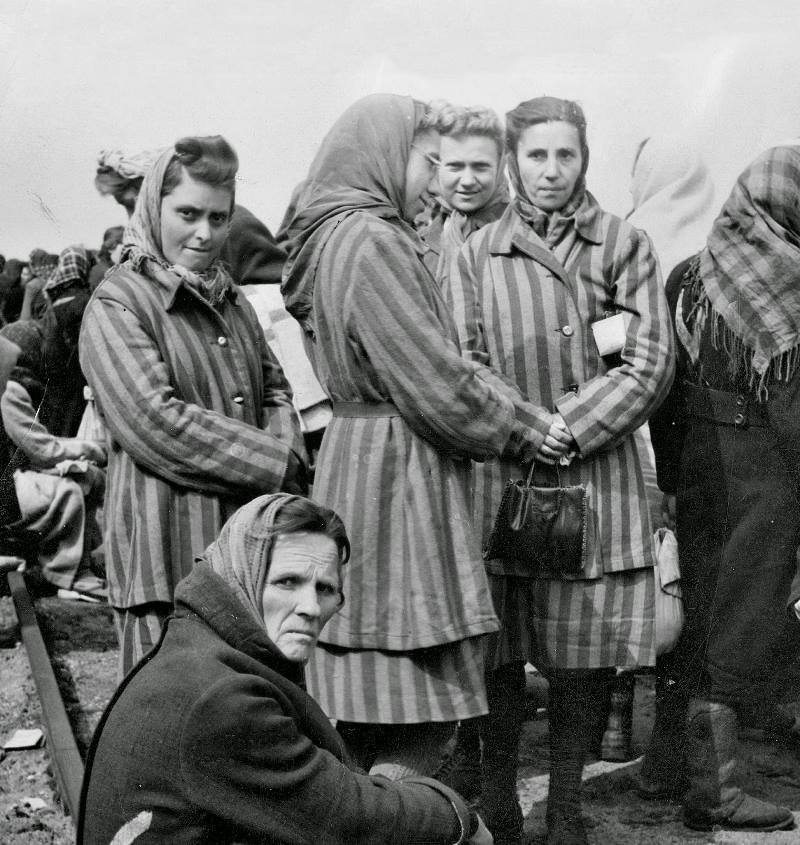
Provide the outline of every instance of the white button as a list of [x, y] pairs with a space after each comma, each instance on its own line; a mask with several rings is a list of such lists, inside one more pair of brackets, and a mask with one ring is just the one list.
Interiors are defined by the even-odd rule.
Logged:
[[569, 325], [564, 325], [561, 330], [562, 334], [566, 337], [571, 337], [574, 333], [574, 329]]
[[222, 336], [220, 336], [217, 341], [219, 345], [223, 347], [227, 345], [228, 341], [226, 337]]
[[237, 404], [243, 404], [244, 402], [244, 397], [242, 396], [235, 396], [232, 401]]

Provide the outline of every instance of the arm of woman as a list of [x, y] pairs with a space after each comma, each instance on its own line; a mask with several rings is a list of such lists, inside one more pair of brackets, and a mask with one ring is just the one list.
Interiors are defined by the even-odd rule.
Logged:
[[272, 433], [175, 397], [168, 370], [155, 343], [143, 328], [134, 310], [112, 299], [94, 297], [85, 311], [80, 339], [81, 366], [101, 410], [111, 436], [134, 461], [171, 484], [217, 495], [233, 495], [245, 492], [281, 490], [298, 462], [290, 446]]
[[26, 388], [20, 383], [10, 378], [0, 400], [0, 411], [4, 428], [8, 437], [26, 456], [35, 468], [52, 468], [62, 461], [84, 459], [100, 464], [105, 462], [105, 449], [97, 442], [74, 438], [53, 436], [39, 420], [31, 398]]
[[314, 842], [326, 845], [375, 845], [379, 843], [454, 843], [459, 839], [463, 823], [467, 824], [468, 812], [458, 795], [421, 783], [403, 783], [357, 774], [326, 750], [321, 749], [299, 730], [297, 722], [283, 710], [267, 680], [251, 675], [227, 676], [209, 689], [187, 715], [180, 745], [182, 772], [187, 782], [188, 800], [253, 840]]
[[640, 426], [660, 403], [672, 384], [674, 372], [674, 355], [672, 326], [653, 250], [645, 233], [626, 227], [627, 231], [618, 235], [610, 284], [616, 291], [615, 300], [624, 312], [628, 321], [625, 344], [621, 352], [622, 364], [581, 384], [576, 392], [571, 392], [556, 400], [557, 409], [565, 421], [583, 457], [613, 445]]
[[379, 232], [352, 226], [349, 237], [355, 239], [352, 271], [355, 282], [349, 287], [344, 305], [347, 332], [357, 350], [356, 354], [366, 360], [411, 429], [441, 450], [480, 460], [509, 452], [524, 459], [536, 451], [534, 431], [515, 419], [512, 400], [481, 377], [482, 366], [462, 358], [445, 325], [435, 311], [433, 284], [408, 238], [384, 224]]

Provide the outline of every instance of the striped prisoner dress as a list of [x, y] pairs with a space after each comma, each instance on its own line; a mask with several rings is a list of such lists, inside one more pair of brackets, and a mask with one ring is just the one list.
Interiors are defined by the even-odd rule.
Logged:
[[265, 341], [256, 316], [247, 299], [234, 291], [215, 309], [183, 281], [164, 270], [152, 279], [134, 272], [124, 264], [113, 271], [96, 290], [84, 315], [80, 341], [80, 362], [106, 423], [110, 438], [104, 533], [110, 605], [122, 609], [154, 602], [172, 602], [174, 585], [184, 577], [236, 508], [260, 494], [282, 489], [292, 449], [303, 455], [302, 438], [287, 383]]
[[[511, 402], [480, 378], [482, 368], [459, 357], [454, 326], [436, 284], [421, 262], [417, 246], [399, 224], [357, 211], [337, 224], [322, 252], [314, 295], [315, 341], [311, 349], [317, 375], [334, 402], [334, 418], [323, 439], [315, 479], [314, 498], [337, 511], [347, 525], [353, 557], [344, 568], [345, 605], [324, 631], [308, 670], [309, 690], [328, 714], [340, 720], [374, 723], [408, 723], [462, 719], [486, 713], [482, 635], [498, 629], [472, 519], [470, 458], [483, 459], [509, 449], [518, 453], [528, 429], [515, 421]], [[336, 402], [373, 404], [363, 416], [338, 414]]]
[[[536, 407], [561, 412], [579, 446], [579, 455], [561, 473], [562, 484], [585, 483], [589, 497], [589, 563], [578, 577], [531, 577], [523, 563], [490, 560], [488, 570], [514, 579], [493, 583], [496, 606], [505, 626], [495, 661], [523, 657], [543, 667], [574, 668], [650, 665], [654, 662], [653, 610], [654, 605], [652, 528], [644, 479], [634, 433], [658, 405], [673, 381], [673, 362], [670, 320], [648, 236], [602, 210], [588, 192], [574, 218], [563, 218], [552, 248], [510, 207], [499, 221], [484, 228], [469, 239], [444, 280], [444, 293], [453, 307], [464, 356], [502, 371]], [[476, 469], [475, 512], [485, 540], [493, 524], [506, 481], [521, 477], [518, 463], [492, 461]], [[598, 353], [589, 325], [614, 310], [624, 311], [627, 322], [626, 341], [618, 365], [610, 369]], [[565, 277], [551, 255], [567, 267]]]

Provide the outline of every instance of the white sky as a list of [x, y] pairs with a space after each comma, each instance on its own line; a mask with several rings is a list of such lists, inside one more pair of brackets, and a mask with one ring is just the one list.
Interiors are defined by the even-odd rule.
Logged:
[[706, 154], [718, 184], [717, 201], [720, 205], [739, 171], [764, 147], [800, 133], [800, 1], [785, 0], [481, 0], [129, 0], [0, 0], [0, 253], [23, 258], [37, 245], [54, 252], [73, 242], [99, 247], [103, 228], [126, 221], [123, 210], [92, 187], [97, 152], [105, 147], [133, 151], [166, 145], [184, 134], [224, 134], [238, 151], [241, 164], [238, 199], [276, 229], [294, 184], [304, 176], [317, 145], [335, 118], [356, 98], [379, 90], [491, 106], [502, 113], [524, 99], [546, 93], [580, 100], [587, 114], [591, 157], [587, 184], [607, 209], [624, 214], [629, 210], [628, 182], [634, 149], [642, 137], [668, 130], [688, 133]]

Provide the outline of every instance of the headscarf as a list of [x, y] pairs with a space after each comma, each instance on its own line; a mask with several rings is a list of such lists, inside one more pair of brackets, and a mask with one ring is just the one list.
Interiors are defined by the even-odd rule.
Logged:
[[124, 234], [121, 261], [129, 261], [135, 271], [151, 277], [160, 272], [166, 272], [178, 276], [201, 293], [212, 305], [218, 304], [233, 287], [233, 282], [223, 262], [218, 257], [204, 273], [197, 273], [179, 265], [169, 263], [163, 254], [161, 238], [161, 218], [162, 188], [166, 171], [175, 153], [175, 147], [170, 147], [164, 151], [146, 173], [134, 210]]
[[225, 523], [217, 540], [208, 546], [203, 557], [211, 567], [228, 585], [243, 605], [249, 609], [260, 626], [264, 627], [263, 610], [263, 594], [270, 565], [270, 560], [275, 536], [274, 525], [279, 512], [290, 502], [301, 497], [284, 493], [262, 495], [242, 507]]
[[59, 256], [57, 268], [43, 288], [53, 296], [58, 294], [56, 289], [76, 284], [84, 286], [88, 285], [88, 276], [91, 266], [91, 262], [88, 253], [82, 246], [71, 246], [64, 249]]
[[44, 367], [43, 344], [43, 334], [42, 329], [38, 322], [33, 320], [25, 320], [7, 324], [0, 331], [0, 335], [17, 346], [20, 351], [15, 364], [9, 376], [9, 380], [13, 380], [23, 385], [30, 396], [34, 407], [38, 408], [41, 404], [44, 397], [46, 378]]
[[121, 181], [132, 181], [143, 178], [158, 158], [166, 151], [163, 147], [134, 154], [129, 154], [119, 150], [104, 150], [99, 153], [96, 179], [95, 184], [101, 194], [112, 193], [121, 186]]
[[770, 379], [787, 380], [796, 369], [800, 349], [800, 148], [796, 146], [785, 146], [770, 149], [755, 159], [739, 178], [713, 225], [706, 247], [700, 254], [697, 269], [705, 295], [697, 304], [690, 331], [698, 339], [707, 320], [712, 319], [712, 342], [728, 353], [734, 371], [743, 366], [763, 399]]
[[419, 242], [411, 224], [402, 217], [405, 200], [405, 174], [415, 130], [427, 107], [409, 97], [386, 94], [374, 94], [361, 99], [346, 110], [325, 137], [304, 181], [293, 197], [295, 212], [278, 236], [279, 243], [288, 246], [289, 255], [283, 274], [282, 290], [287, 310], [296, 318], [307, 333], [313, 334], [312, 303], [317, 270], [324, 247], [339, 222], [354, 212], [365, 210], [378, 217], [397, 221], [414, 241]]
[[30, 260], [29, 264], [32, 275], [46, 279], [49, 279], [58, 264], [58, 256], [48, 253], [44, 250], [36, 248], [30, 254]]
[[[513, 204], [520, 216], [529, 223], [542, 238], [561, 220], [571, 217], [580, 206], [586, 193], [585, 177], [589, 162], [589, 151], [586, 133], [586, 121], [582, 110], [578, 104], [568, 100], [545, 96], [525, 101], [506, 114], [507, 153], [509, 177], [515, 194]], [[552, 212], [547, 212], [533, 205], [525, 190], [519, 170], [515, 148], [511, 148], [511, 139], [520, 135], [524, 128], [539, 123], [559, 121], [574, 125], [578, 131], [582, 157], [582, 169], [572, 194], [565, 206]]]
[[630, 223], [648, 234], [654, 243], [665, 284], [674, 267], [697, 252], [704, 246], [714, 218], [714, 188], [707, 166], [699, 153], [678, 137], [658, 136], [646, 140], [640, 149], [633, 171], [631, 189], [633, 208], [627, 219]]

